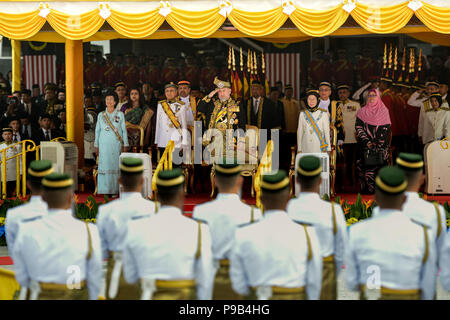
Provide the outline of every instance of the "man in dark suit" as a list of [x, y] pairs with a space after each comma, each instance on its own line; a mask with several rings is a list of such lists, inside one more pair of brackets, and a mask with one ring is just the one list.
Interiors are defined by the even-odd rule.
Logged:
[[17, 97], [10, 95], [7, 99], [7, 108], [5, 113], [1, 116], [0, 120], [0, 124], [2, 128], [8, 127], [11, 120], [18, 117], [21, 113], [20, 109], [19, 100]]
[[39, 145], [41, 141], [50, 141], [58, 137], [62, 137], [63, 136], [59, 130], [55, 129], [51, 129], [52, 117], [48, 114], [43, 114], [40, 119], [40, 128], [34, 133], [32, 137], [37, 146], [38, 145]]
[[42, 112], [42, 110], [39, 104], [36, 104], [33, 100], [31, 96], [31, 91], [27, 89], [26, 89], [21, 92], [22, 103], [21, 108], [23, 112], [23, 113], [27, 115], [29, 120], [32, 127], [38, 128], [39, 126], [39, 118]]
[[256, 126], [260, 129], [267, 129], [267, 140], [271, 139], [271, 134], [270, 129], [282, 129], [282, 121], [280, 112], [278, 112], [276, 104], [271, 100], [263, 96], [264, 92], [264, 88], [259, 81], [253, 81], [251, 86], [252, 98], [248, 99], [245, 105], [246, 117], [246, 124]]

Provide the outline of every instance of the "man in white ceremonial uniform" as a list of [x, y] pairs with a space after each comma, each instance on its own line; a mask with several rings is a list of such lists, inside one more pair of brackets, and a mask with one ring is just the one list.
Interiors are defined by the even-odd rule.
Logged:
[[142, 291], [141, 300], [190, 300], [194, 299], [207, 300], [211, 299], [214, 279], [213, 258], [211, 248], [211, 237], [209, 227], [205, 224], [183, 216], [182, 211], [184, 204], [184, 177], [179, 167], [174, 169], [159, 172], [156, 180], [158, 196], [161, 206], [157, 214], [152, 217], [135, 217], [129, 222], [127, 237], [124, 248], [124, 276], [126, 281], [130, 283], [139, 283]]
[[196, 119], [196, 109], [197, 103], [196, 99], [192, 96], [190, 94], [191, 89], [190, 84], [190, 82], [186, 80], [182, 80], [177, 83], [178, 87], [179, 100], [183, 102], [185, 105], [187, 126], [189, 127], [193, 127], [194, 126], [194, 122]]
[[446, 291], [450, 291], [450, 233], [445, 231], [444, 236], [444, 241], [439, 253], [440, 281], [442, 285], [442, 286]]
[[418, 134], [424, 144], [438, 140], [440, 140], [445, 137], [450, 137], [450, 110], [447, 102], [443, 102], [442, 97], [440, 93], [434, 93], [430, 95], [428, 100], [424, 102], [424, 112], [421, 112], [419, 118], [419, 130]]
[[213, 300], [235, 300], [241, 298], [232, 289], [229, 274], [229, 257], [235, 232], [238, 226], [247, 223], [252, 223], [261, 219], [261, 211], [244, 203], [239, 196], [244, 178], [240, 175], [242, 168], [238, 163], [236, 159], [227, 163], [224, 158], [220, 163], [216, 163], [216, 174], [215, 179], [218, 190], [218, 194], [216, 199], [194, 207], [193, 214], [193, 218], [207, 223], [211, 231], [212, 243], [212, 249], [214, 260], [215, 275], [215, 280], [213, 296]]
[[321, 296], [321, 300], [337, 300], [337, 279], [344, 263], [346, 244], [347, 246], [347, 228], [343, 212], [341, 207], [333, 202], [328, 202], [320, 198], [319, 193], [321, 181], [320, 175], [322, 171], [320, 159], [314, 156], [305, 156], [299, 159], [296, 169], [297, 171], [297, 180], [300, 185], [301, 192], [298, 197], [289, 201], [287, 209], [288, 215], [295, 220], [310, 224], [315, 227], [319, 239], [321, 254], [323, 261], [323, 272]]
[[155, 214], [155, 203], [143, 198], [141, 192], [144, 181], [143, 174], [144, 167], [142, 159], [136, 158], [121, 158], [119, 183], [124, 188], [120, 195], [120, 199], [115, 200], [99, 207], [97, 223], [102, 243], [102, 255], [104, 259], [108, 259], [108, 263], [106, 281], [106, 299], [113, 299], [121, 300], [130, 299], [139, 299], [139, 286], [127, 284], [124, 278], [122, 270], [123, 256], [123, 248], [127, 230], [127, 224], [133, 217], [142, 216], [151, 216]]
[[31, 191], [29, 202], [19, 206], [11, 208], [7, 210], [5, 228], [7, 244], [11, 250], [14, 246], [15, 240], [17, 236], [17, 231], [22, 220], [33, 218], [39, 216], [45, 215], [47, 211], [47, 203], [42, 200], [42, 191], [41, 180], [47, 175], [53, 172], [52, 162], [48, 160], [35, 160], [30, 163], [28, 171], [27, 186]]
[[101, 245], [98, 230], [95, 225], [78, 220], [73, 215], [74, 198], [72, 189], [73, 181], [68, 174], [51, 173], [42, 180], [43, 190], [43, 198], [48, 204], [48, 215], [23, 220], [19, 227], [13, 250], [15, 277], [19, 284], [30, 289], [30, 300], [37, 300], [94, 300], [98, 299], [101, 288], [102, 276], [102, 268]]
[[155, 134], [155, 143], [159, 149], [161, 156], [170, 140], [173, 140], [175, 144], [175, 150], [179, 150], [191, 145], [191, 140], [188, 139], [187, 130], [186, 107], [183, 101], [176, 101], [177, 93], [177, 85], [171, 82], [165, 86], [165, 93], [166, 99], [158, 102]]
[[331, 152], [330, 135], [330, 128], [329, 117], [326, 111], [319, 109], [318, 104], [319, 96], [317, 90], [311, 90], [307, 92], [306, 100], [307, 102], [307, 108], [300, 113], [298, 121], [297, 138], [298, 147], [297, 148], [298, 153], [320, 153]]
[[285, 171], [281, 170], [271, 174], [263, 175], [261, 183], [261, 202], [264, 208], [264, 214], [263, 219], [252, 224], [245, 224], [236, 231], [230, 258], [230, 275], [233, 289], [238, 293], [252, 299], [265, 300], [318, 300], [320, 295], [322, 272], [322, 262], [318, 239], [314, 227], [301, 222], [297, 223], [290, 219], [285, 210], [289, 197], [289, 180]]
[[360, 299], [367, 299], [380, 298], [384, 300], [432, 300], [436, 291], [437, 257], [436, 247], [433, 238], [433, 233], [431, 229], [411, 219], [401, 210], [405, 199], [404, 191], [408, 185], [403, 171], [396, 167], [385, 167], [380, 170], [375, 182], [376, 183], [375, 200], [381, 209], [372, 214], [372, 217], [364, 221], [351, 225], [349, 232], [349, 245], [346, 257], [345, 282], [348, 289], [355, 291], [360, 290]]

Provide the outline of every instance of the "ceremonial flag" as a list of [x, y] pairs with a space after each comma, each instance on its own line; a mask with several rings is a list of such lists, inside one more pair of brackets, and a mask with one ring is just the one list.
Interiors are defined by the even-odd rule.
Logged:
[[284, 86], [287, 84], [291, 84], [293, 87], [293, 96], [298, 99], [300, 94], [300, 53], [265, 53], [266, 63], [267, 63], [266, 72], [266, 78], [271, 86], [275, 85], [276, 81], [282, 81]]
[[25, 87], [31, 90], [33, 84], [39, 84], [42, 93], [45, 83], [56, 83], [57, 81], [56, 55], [23, 55], [23, 80], [25, 84]]

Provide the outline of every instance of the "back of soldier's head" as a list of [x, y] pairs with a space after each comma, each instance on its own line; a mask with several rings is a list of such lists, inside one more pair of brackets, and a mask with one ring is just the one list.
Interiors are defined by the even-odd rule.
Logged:
[[400, 153], [396, 160], [397, 167], [401, 169], [404, 173], [408, 184], [408, 190], [411, 191], [418, 192], [423, 182], [424, 177], [423, 172], [424, 164], [422, 155], [418, 154], [406, 153]]
[[263, 175], [261, 179], [261, 201], [263, 205], [264, 210], [285, 210], [287, 203], [289, 199], [289, 191], [290, 182], [287, 173], [283, 170], [278, 170], [278, 171], [266, 174]]
[[375, 200], [381, 209], [390, 209], [401, 210], [403, 204], [405, 200], [404, 192], [407, 187], [407, 181], [405, 175], [403, 171], [397, 167], [389, 166], [385, 166], [379, 171], [377, 176], [375, 180]]
[[158, 173], [156, 181], [157, 189], [158, 201], [163, 205], [180, 205], [180, 203], [184, 198], [184, 190], [183, 188], [185, 179], [180, 168], [176, 168], [172, 170], [165, 170]]
[[315, 156], [309, 155], [305, 155], [299, 159], [297, 166], [297, 180], [301, 187], [301, 192], [318, 192], [320, 187], [322, 167], [319, 158]]
[[238, 163], [236, 159], [232, 159], [228, 160], [224, 159], [215, 165], [215, 173], [216, 183], [220, 194], [221, 193], [232, 193], [237, 192], [236, 188], [237, 189], [241, 187], [241, 183], [238, 182], [242, 180], [239, 179], [242, 168]]
[[121, 159], [120, 167], [120, 171], [119, 182], [123, 187], [125, 192], [130, 192], [134, 191], [138, 192], [141, 190], [143, 182], [143, 175], [144, 167], [142, 159], [136, 158], [126, 157]]
[[27, 173], [27, 185], [31, 191], [32, 195], [41, 194], [42, 192], [42, 179], [49, 174], [53, 173], [53, 169], [51, 161], [47, 160], [35, 160], [30, 163]]
[[43, 199], [47, 202], [49, 209], [68, 209], [71, 207], [73, 192], [73, 181], [70, 176], [66, 174], [56, 173], [52, 173], [46, 176], [42, 181], [43, 191]]

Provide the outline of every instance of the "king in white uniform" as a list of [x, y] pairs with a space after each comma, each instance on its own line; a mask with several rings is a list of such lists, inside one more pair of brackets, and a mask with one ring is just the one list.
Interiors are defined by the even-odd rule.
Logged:
[[48, 205], [48, 214], [42, 217], [35, 217], [27, 220], [23, 220], [19, 227], [18, 235], [13, 248], [13, 255], [16, 259], [14, 267], [16, 279], [22, 287], [27, 287], [31, 289], [30, 299], [49, 300], [86, 299], [97, 300], [101, 289], [102, 275], [102, 268], [101, 245], [97, 227], [93, 224], [85, 223], [73, 217], [71, 208], [73, 204], [72, 180], [68, 175], [53, 173], [44, 178], [42, 182], [44, 189], [43, 196]]
[[322, 300], [337, 300], [337, 278], [344, 264], [345, 250], [347, 243], [347, 230], [343, 212], [339, 205], [322, 200], [319, 195], [319, 191], [321, 180], [320, 176], [322, 168], [320, 164], [320, 159], [314, 156], [307, 156], [301, 157], [297, 165], [297, 178], [302, 190], [298, 198], [293, 199], [289, 201], [287, 209], [288, 215], [294, 220], [309, 224], [315, 227], [319, 239], [321, 254], [323, 261], [323, 273], [321, 297]]
[[322, 270], [322, 262], [318, 240], [314, 228], [305, 224], [297, 223], [290, 219], [285, 210], [289, 197], [289, 180], [285, 172], [281, 170], [273, 174], [264, 175], [261, 184], [261, 202], [265, 209], [263, 219], [255, 223], [244, 225], [237, 230], [230, 258], [230, 275], [233, 288], [237, 293], [261, 300], [273, 299], [278, 300], [316, 300], [320, 297]]
[[127, 285], [123, 277], [122, 267], [123, 259], [122, 261], [123, 248], [126, 236], [127, 228], [127, 224], [133, 217], [150, 216], [154, 215], [155, 211], [155, 203], [143, 198], [140, 192], [144, 181], [142, 175], [144, 168], [142, 159], [134, 158], [122, 158], [120, 166], [120, 175], [119, 180], [124, 189], [120, 198], [99, 207], [97, 223], [102, 243], [103, 258], [108, 260], [108, 269], [106, 283], [106, 298], [122, 300], [125, 299], [139, 299], [138, 286]]
[[159, 172], [157, 179], [158, 197], [161, 203], [161, 208], [154, 217], [135, 217], [129, 222], [128, 233], [124, 248], [124, 272], [125, 280], [130, 283], [140, 283], [142, 291], [141, 299], [165, 300], [196, 299], [207, 300], [212, 298], [212, 293], [214, 277], [213, 262], [211, 247], [211, 238], [209, 227], [205, 224], [183, 216], [182, 210], [184, 203], [184, 178], [181, 173], [181, 169], [177, 169]]
[[216, 199], [194, 207], [193, 218], [207, 223], [211, 231], [212, 241], [212, 249], [215, 267], [215, 280], [213, 300], [234, 300], [239, 298], [232, 289], [229, 274], [229, 258], [234, 238], [235, 232], [239, 225], [255, 222], [261, 218], [261, 210], [248, 205], [243, 202], [238, 194], [242, 186], [243, 178], [240, 174], [242, 169], [235, 159], [232, 163], [228, 164], [224, 160], [220, 163], [216, 163], [216, 182], [219, 192]]
[[349, 232], [349, 247], [347, 251], [346, 261], [345, 278], [347, 288], [355, 291], [359, 290], [363, 299], [365, 294], [367, 298], [379, 296], [381, 288], [381, 299], [390, 300], [406, 300], [433, 299], [436, 290], [437, 258], [436, 247], [433, 240], [433, 232], [425, 226], [414, 222], [401, 211], [405, 198], [404, 194], [407, 184], [404, 173], [401, 169], [393, 167], [384, 167], [379, 172], [376, 182], [376, 188], [375, 199], [380, 208], [371, 218], [365, 221], [352, 225]]

